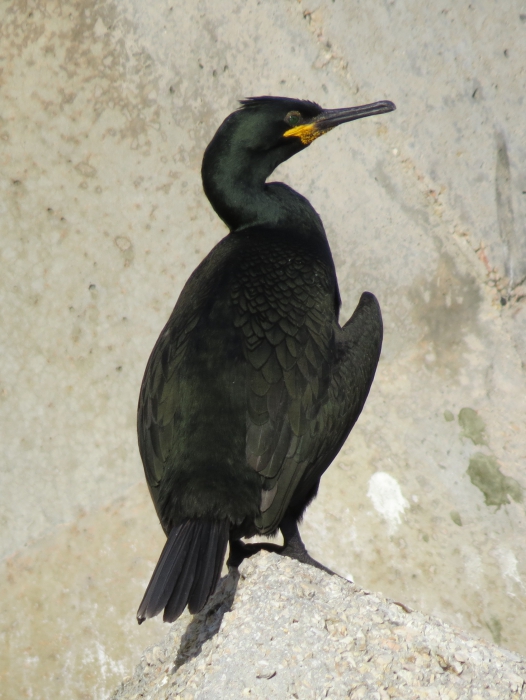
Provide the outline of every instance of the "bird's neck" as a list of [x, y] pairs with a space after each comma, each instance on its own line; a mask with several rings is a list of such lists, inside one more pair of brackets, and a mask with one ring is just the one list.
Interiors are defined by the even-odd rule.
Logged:
[[206, 163], [206, 154], [202, 174], [204, 191], [217, 214], [222, 219], [232, 232], [238, 231], [254, 226], [293, 227], [299, 232], [304, 231], [306, 235], [325, 236], [321, 219], [308, 200], [287, 185], [277, 182], [265, 183], [277, 164], [248, 164], [241, 168], [237, 162], [235, 167], [230, 158], [222, 159], [214, 159], [213, 168], [211, 163]]

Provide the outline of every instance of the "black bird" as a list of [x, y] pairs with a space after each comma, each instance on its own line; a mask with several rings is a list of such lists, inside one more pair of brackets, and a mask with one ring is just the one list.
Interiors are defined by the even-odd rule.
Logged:
[[202, 167], [203, 187], [211, 205], [231, 231], [193, 272], [151, 354], [142, 383], [138, 409], [139, 445], [149, 489], [167, 540], [136, 616], [140, 623], [164, 610], [164, 621], [174, 621], [188, 605], [191, 614], [200, 611], [216, 587], [229, 540], [231, 550], [229, 564], [236, 565], [259, 547], [244, 545], [239, 538], [283, 532], [284, 546], [261, 545], [324, 569], [309, 556], [301, 540], [297, 525], [307, 505], [316, 496], [321, 476], [338, 453], [362, 409], [374, 377], [382, 342], [382, 323], [379, 305], [372, 293], [364, 292], [350, 320], [341, 328], [337, 320], [341, 303], [332, 255], [321, 219], [307, 199], [283, 183], [266, 181], [277, 166], [341, 123], [394, 110], [396, 105], [388, 101], [329, 111], [312, 102], [280, 97], [256, 97], [241, 101], [241, 107], [223, 122], [205, 152]]

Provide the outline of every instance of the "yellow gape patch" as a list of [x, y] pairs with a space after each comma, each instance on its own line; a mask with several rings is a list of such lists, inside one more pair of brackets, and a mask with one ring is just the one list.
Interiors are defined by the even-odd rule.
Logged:
[[297, 126], [290, 129], [283, 134], [286, 137], [298, 137], [304, 145], [308, 145], [317, 138], [332, 129], [333, 127], [322, 129], [317, 126], [316, 123], [311, 123]]

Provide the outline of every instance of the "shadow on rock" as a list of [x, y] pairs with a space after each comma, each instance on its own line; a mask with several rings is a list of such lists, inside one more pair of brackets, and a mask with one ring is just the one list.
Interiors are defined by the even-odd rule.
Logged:
[[220, 627], [224, 614], [231, 609], [236, 592], [240, 575], [237, 568], [230, 568], [228, 575], [221, 579], [215, 592], [208, 603], [202, 611], [193, 617], [182, 637], [176, 658], [171, 673], [174, 673], [189, 660], [199, 655], [203, 645], [217, 633]]

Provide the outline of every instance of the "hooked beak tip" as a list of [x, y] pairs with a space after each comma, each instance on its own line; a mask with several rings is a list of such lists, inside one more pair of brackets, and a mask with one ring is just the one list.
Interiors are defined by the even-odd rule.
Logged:
[[391, 101], [385, 100], [354, 107], [322, 111], [316, 121], [317, 127], [323, 129], [332, 128], [341, 124], [366, 117], [387, 113], [395, 110], [397, 106]]

